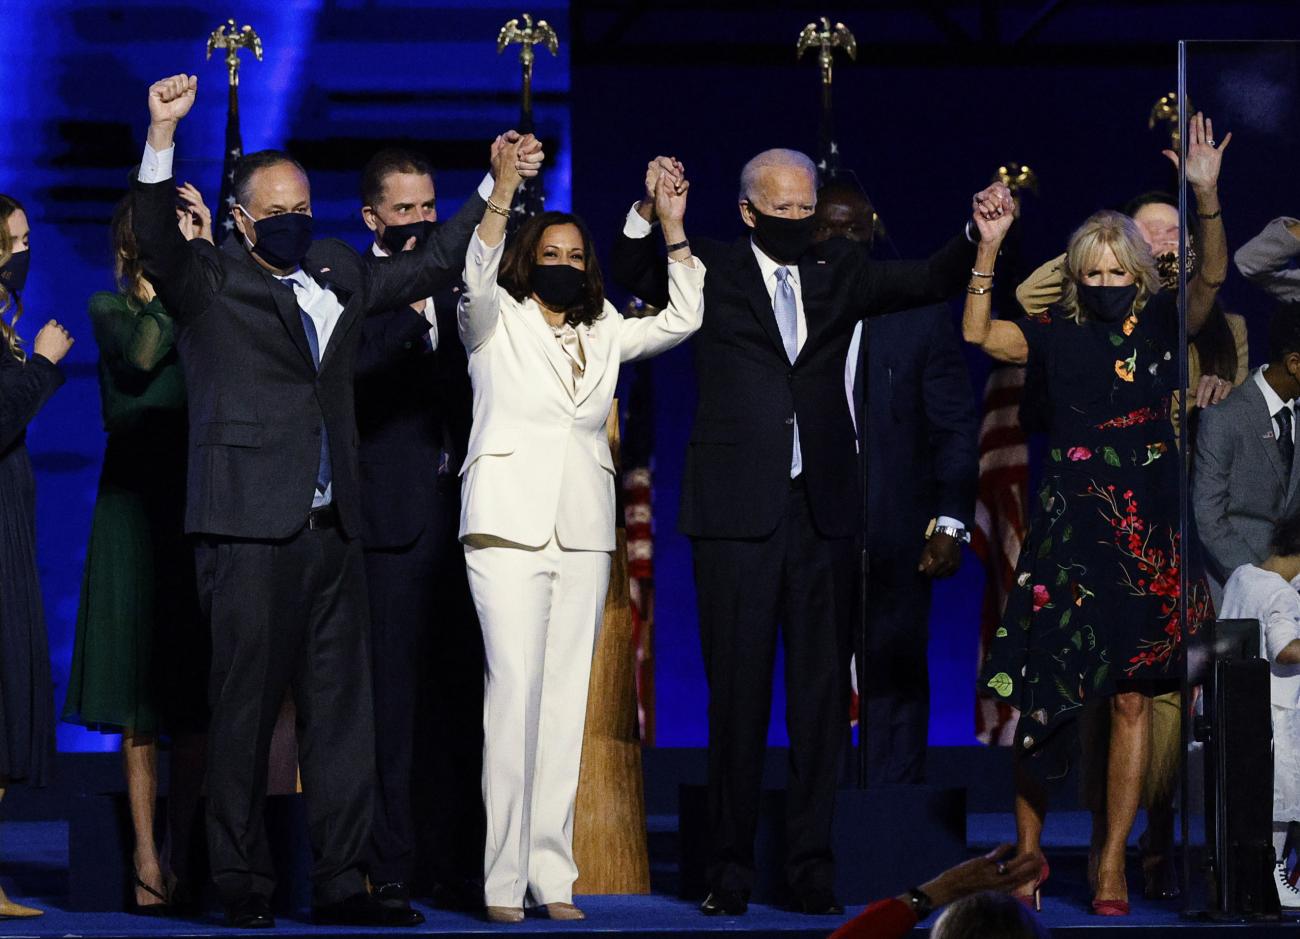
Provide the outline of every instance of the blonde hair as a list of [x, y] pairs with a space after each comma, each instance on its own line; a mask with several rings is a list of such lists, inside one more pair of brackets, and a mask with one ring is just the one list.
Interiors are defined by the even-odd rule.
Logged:
[[[20, 360], [26, 359], [21, 342], [16, 332], [15, 327], [22, 314], [22, 301], [0, 283], [0, 341], [8, 352]], [[20, 203], [11, 196], [0, 194], [0, 267], [8, 263], [15, 252], [13, 241], [9, 233], [8, 220], [17, 211], [25, 211]], [[6, 317], [12, 309], [12, 315], [6, 323]]]
[[1065, 316], [1077, 323], [1087, 318], [1079, 303], [1078, 288], [1084, 273], [1106, 247], [1110, 247], [1120, 267], [1132, 276], [1138, 289], [1132, 312], [1139, 312], [1160, 288], [1159, 276], [1149, 247], [1136, 224], [1130, 217], [1114, 211], [1100, 211], [1091, 216], [1071, 235], [1066, 254], [1063, 289], [1060, 304]]

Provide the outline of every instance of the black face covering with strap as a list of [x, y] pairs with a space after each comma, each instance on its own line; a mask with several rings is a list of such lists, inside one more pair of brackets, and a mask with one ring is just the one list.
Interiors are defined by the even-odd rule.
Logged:
[[1125, 286], [1093, 286], [1078, 284], [1077, 291], [1080, 307], [1091, 317], [1099, 321], [1109, 323], [1117, 322], [1123, 319], [1130, 313], [1137, 298], [1138, 288], [1136, 284]]
[[760, 248], [773, 259], [783, 264], [796, 264], [812, 245], [816, 226], [815, 217], [811, 215], [797, 219], [762, 214], [751, 203], [750, 207], [755, 217], [754, 240]]

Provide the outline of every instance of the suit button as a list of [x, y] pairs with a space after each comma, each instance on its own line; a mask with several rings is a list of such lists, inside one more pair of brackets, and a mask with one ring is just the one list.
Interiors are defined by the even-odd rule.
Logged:
[[407, 341], [402, 345], [406, 349], [411, 349], [413, 345], [412, 341]]
[[787, 425], [793, 425], [795, 422], [795, 418], [793, 416], [786, 418], [785, 423]]

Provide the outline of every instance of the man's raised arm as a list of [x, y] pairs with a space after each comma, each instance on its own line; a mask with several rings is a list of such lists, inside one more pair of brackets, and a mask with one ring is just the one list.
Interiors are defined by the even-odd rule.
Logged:
[[215, 290], [220, 278], [220, 258], [211, 245], [201, 240], [187, 241], [178, 226], [176, 216], [177, 194], [173, 176], [174, 138], [176, 127], [193, 105], [197, 90], [197, 77], [181, 74], [160, 80], [150, 87], [148, 98], [150, 121], [144, 154], [138, 175], [133, 184], [132, 226], [146, 275], [157, 291], [170, 315], [179, 320], [203, 311]]

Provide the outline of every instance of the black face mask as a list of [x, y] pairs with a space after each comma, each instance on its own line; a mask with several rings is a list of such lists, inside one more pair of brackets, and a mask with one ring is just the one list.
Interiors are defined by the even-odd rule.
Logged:
[[767, 215], [760, 212], [750, 203], [751, 210], [755, 218], [754, 239], [760, 248], [773, 259], [784, 264], [796, 264], [812, 245], [816, 227], [815, 216], [796, 219]]
[[287, 270], [300, 266], [310, 247], [313, 236], [313, 217], [305, 213], [285, 213], [253, 221], [257, 240], [250, 250], [276, 269]]
[[22, 293], [29, 270], [31, 249], [15, 253], [11, 257], [0, 269], [0, 284], [8, 291], [12, 293]]
[[380, 244], [391, 254], [396, 254], [402, 252], [406, 243], [411, 237], [415, 237], [416, 241], [413, 250], [418, 250], [438, 227], [438, 222], [421, 220], [416, 222], [399, 225], [387, 225], [380, 239]]
[[582, 302], [587, 285], [586, 272], [566, 264], [534, 264], [530, 280], [533, 291], [546, 307], [552, 310], [567, 310], [577, 306]]
[[1136, 284], [1125, 286], [1093, 286], [1078, 284], [1077, 293], [1081, 308], [1091, 317], [1102, 322], [1111, 323], [1120, 321], [1130, 313], [1137, 296], [1138, 288]]

